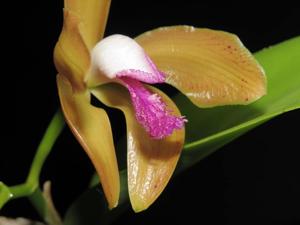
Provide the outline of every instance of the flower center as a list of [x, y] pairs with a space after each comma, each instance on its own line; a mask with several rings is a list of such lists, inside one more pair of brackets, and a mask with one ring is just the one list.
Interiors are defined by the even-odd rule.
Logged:
[[142, 125], [152, 138], [161, 139], [172, 134], [175, 129], [181, 129], [187, 121], [184, 117], [173, 115], [165, 103], [159, 95], [151, 92], [144, 86], [142, 82], [150, 84], [161, 83], [165, 82], [165, 76], [155, 65], [145, 52], [141, 46], [132, 39], [123, 35], [113, 35], [104, 39], [97, 44], [92, 51], [92, 66], [99, 70], [108, 78], [117, 81], [127, 88], [130, 94], [134, 109], [137, 121]]

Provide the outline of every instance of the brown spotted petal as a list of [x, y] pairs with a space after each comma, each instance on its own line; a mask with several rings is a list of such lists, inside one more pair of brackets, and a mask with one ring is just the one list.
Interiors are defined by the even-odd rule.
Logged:
[[175, 26], [171, 27], [166, 27], [147, 32], [137, 37], [136, 40], [144, 49], [159, 69], [167, 74], [167, 78], [166, 82], [177, 88], [183, 93], [195, 104], [200, 107], [209, 107], [230, 104], [248, 104], [258, 99], [266, 93], [266, 78], [262, 68], [247, 49], [243, 45], [237, 36], [226, 32], [207, 29], [203, 29], [186, 26]]
[[64, 76], [58, 75], [57, 80], [58, 90], [62, 108], [68, 124], [77, 139], [83, 147], [93, 163], [100, 177], [101, 183], [110, 208], [115, 207], [118, 203], [120, 189], [119, 174], [113, 141], [111, 128], [108, 117], [105, 111], [90, 105], [90, 93], [86, 92], [74, 93], [69, 81]]
[[[136, 121], [134, 108], [132, 107], [130, 96], [126, 89], [116, 84], [109, 84], [90, 90], [100, 101], [109, 106], [117, 108], [123, 111], [125, 115], [127, 126], [127, 150], [128, 178], [129, 195], [133, 209], [137, 212], [147, 209], [157, 198], [164, 189], [173, 173], [180, 155], [183, 145], [185, 132], [184, 128], [179, 130], [174, 131], [171, 135], [166, 138], [160, 140], [152, 139], [142, 126]], [[160, 95], [175, 115], [180, 116], [180, 113], [176, 106], [171, 99], [157, 89], [148, 87], [151, 91]]]

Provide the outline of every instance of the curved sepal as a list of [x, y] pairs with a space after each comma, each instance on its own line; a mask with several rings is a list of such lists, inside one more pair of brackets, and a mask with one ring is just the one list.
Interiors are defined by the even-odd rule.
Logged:
[[106, 25], [108, 15], [110, 6], [111, 0], [65, 0], [64, 3], [65, 9], [71, 11], [78, 16], [81, 22], [80, 26], [81, 26], [82, 33], [86, 43], [89, 49], [93, 48], [94, 46], [103, 36]]
[[262, 68], [247, 49], [243, 45], [237, 36], [226, 32], [207, 29], [203, 29], [186, 26], [174, 26], [156, 29], [145, 33], [137, 37], [136, 40], [144, 49], [160, 70], [167, 74], [166, 82], [176, 87], [190, 99], [195, 104], [200, 107], [209, 107], [221, 105], [236, 104], [248, 104], [258, 99], [266, 93], [266, 79]]
[[117, 206], [119, 197], [120, 187], [119, 174], [111, 130], [109, 119], [105, 111], [90, 105], [90, 93], [86, 92], [74, 93], [70, 84], [64, 76], [58, 75], [57, 80], [58, 90], [63, 112], [67, 122], [73, 133], [88, 155], [93, 163], [101, 180], [102, 186], [110, 208]]
[[[147, 209], [159, 196], [166, 186], [173, 173], [183, 147], [185, 133], [184, 128], [173, 132], [173, 134], [168, 137], [161, 140], [157, 140], [150, 137], [143, 127], [136, 121], [135, 112], [131, 104], [130, 97], [126, 89], [116, 84], [109, 84], [90, 90], [100, 101], [109, 106], [117, 108], [123, 111], [125, 115], [127, 126], [127, 157], [128, 179], [128, 184], [129, 194], [132, 206], [135, 212], [138, 212]], [[157, 89], [149, 87], [149, 90], [160, 95], [169, 108], [175, 115], [180, 116], [180, 113], [176, 106], [171, 99]]]
[[90, 64], [90, 55], [89, 50], [84, 40], [79, 26], [81, 22], [77, 15], [73, 12], [65, 8], [64, 13], [64, 23], [63, 28], [58, 41], [55, 47], [54, 52], [54, 61], [56, 68], [61, 76], [65, 76], [70, 82], [74, 91], [84, 91], [85, 89], [84, 78]]
[[90, 51], [94, 46], [103, 36], [110, 5], [110, 0], [65, 0], [64, 5], [64, 21], [63, 28], [58, 41], [55, 47], [54, 54], [54, 61], [57, 69], [60, 74], [67, 77], [75, 91], [83, 91], [85, 88], [84, 80], [90, 65]]

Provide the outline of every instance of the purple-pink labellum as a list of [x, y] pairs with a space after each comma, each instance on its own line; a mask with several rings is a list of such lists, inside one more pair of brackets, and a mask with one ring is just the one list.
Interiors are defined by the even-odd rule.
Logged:
[[135, 111], [137, 121], [142, 125], [152, 138], [161, 139], [173, 133], [174, 129], [181, 129], [187, 121], [184, 117], [180, 117], [173, 115], [159, 95], [151, 92], [142, 84], [142, 82], [152, 84], [165, 82], [165, 75], [160, 71], [157, 68], [141, 47], [132, 39], [126, 36], [120, 35], [112, 35], [99, 42], [92, 51], [92, 65], [101, 71], [105, 76], [118, 82], [125, 86], [129, 91]]

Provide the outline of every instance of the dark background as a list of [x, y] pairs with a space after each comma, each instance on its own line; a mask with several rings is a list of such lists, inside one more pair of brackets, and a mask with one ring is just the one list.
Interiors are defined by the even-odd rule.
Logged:
[[[163, 221], [175, 224], [300, 224], [300, 168], [299, 139], [300, 111], [298, 110], [281, 116], [259, 127], [233, 142], [174, 179], [170, 183], [156, 203], [143, 213], [134, 214], [131, 210], [121, 216], [115, 224], [154, 224]], [[28, 1], [22, 10], [24, 14], [19, 22], [18, 29], [18, 48], [22, 47], [20, 61], [13, 69], [16, 78], [10, 95], [14, 97], [14, 103], [9, 111], [9, 126], [2, 138], [2, 148], [0, 158], [0, 180], [10, 185], [23, 182], [27, 174], [34, 152], [47, 125], [59, 105], [56, 89], [55, 78], [56, 73], [52, 61], [52, 51], [61, 29], [63, 0], [58, 0]], [[243, 42], [252, 52], [300, 34], [300, 8], [283, 2], [279, 5], [263, 6], [241, 1], [239, 6], [228, 3], [225, 7], [209, 1], [130, 1], [113, 0], [106, 35], [117, 33], [133, 36], [160, 26], [182, 24], [225, 30], [237, 34]], [[59, 139], [44, 168], [41, 180], [52, 180], [54, 200], [60, 212], [64, 212], [73, 199], [84, 190], [94, 169], [67, 127]], [[0, 213], [7, 216], [24, 216], [38, 219], [37, 215], [25, 198], [11, 202]], [[111, 117], [114, 128], [123, 118], [120, 113], [114, 112]], [[115, 133], [117, 139], [120, 134]]]

